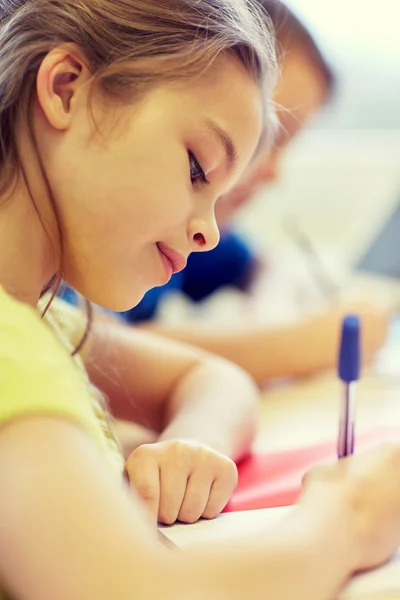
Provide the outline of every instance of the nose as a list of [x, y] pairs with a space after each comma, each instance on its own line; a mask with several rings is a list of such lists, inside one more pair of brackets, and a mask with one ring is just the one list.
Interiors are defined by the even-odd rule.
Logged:
[[192, 219], [189, 224], [188, 231], [188, 236], [192, 252], [204, 252], [212, 250], [218, 245], [220, 238], [220, 232], [215, 217], [214, 210], [212, 210], [210, 216], [207, 218], [201, 218], [197, 217]]

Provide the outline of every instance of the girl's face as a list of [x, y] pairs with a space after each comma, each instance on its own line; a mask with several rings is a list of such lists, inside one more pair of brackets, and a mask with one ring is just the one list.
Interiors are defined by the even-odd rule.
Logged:
[[137, 304], [148, 289], [165, 284], [173, 272], [183, 268], [190, 252], [211, 250], [218, 242], [219, 234], [214, 215], [215, 201], [235, 184], [253, 155], [262, 129], [262, 105], [259, 91], [243, 67], [227, 56], [220, 57], [208, 72], [192, 81], [180, 82], [155, 88], [131, 108], [123, 108], [94, 100], [93, 108], [96, 127], [88, 109], [89, 75], [82, 61], [69, 48], [52, 51], [43, 62], [37, 78], [37, 99], [34, 106], [34, 128], [39, 152], [58, 213], [62, 232], [65, 262], [64, 279], [92, 302], [120, 312]]

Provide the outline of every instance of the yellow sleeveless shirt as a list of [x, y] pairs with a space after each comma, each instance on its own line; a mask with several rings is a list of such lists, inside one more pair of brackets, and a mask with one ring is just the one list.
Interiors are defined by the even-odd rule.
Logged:
[[99, 391], [90, 383], [81, 356], [70, 356], [81, 338], [86, 326], [84, 314], [79, 310], [68, 305], [61, 300], [55, 299], [45, 317], [41, 319], [40, 314], [41, 306], [38, 311], [13, 299], [0, 286], [0, 427], [14, 420], [37, 415], [48, 415], [73, 421], [83, 426], [103, 457], [112, 467], [114, 471], [122, 476], [124, 462], [118, 441], [113, 430], [112, 420], [107, 411], [104, 399]]

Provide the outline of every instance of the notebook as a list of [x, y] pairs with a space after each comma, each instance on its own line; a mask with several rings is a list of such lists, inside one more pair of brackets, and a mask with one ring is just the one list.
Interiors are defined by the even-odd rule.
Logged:
[[[287, 506], [296, 503], [301, 490], [301, 482], [303, 476], [314, 464], [336, 460], [336, 440], [331, 440], [325, 443], [312, 445], [303, 448], [271, 453], [253, 453], [238, 464], [239, 481], [236, 489], [224, 512], [240, 511]], [[357, 452], [362, 451], [389, 441], [400, 442], [400, 428], [392, 428], [376, 428], [371, 431], [356, 435], [355, 446]]]
[[400, 240], [399, 236], [400, 228], [400, 200], [395, 206], [393, 210], [381, 228], [376, 234], [354, 267], [360, 270], [395, 279], [400, 279], [400, 263], [398, 259], [400, 251]]
[[399, 260], [400, 242], [399, 234], [400, 228], [400, 203], [398, 199], [382, 223], [379, 218], [364, 240], [361, 250], [352, 262], [353, 268], [353, 280], [348, 284], [354, 292], [369, 295], [372, 299], [382, 303], [382, 305], [393, 311], [399, 312], [400, 306], [400, 264]]
[[[200, 544], [209, 544], [238, 539], [246, 532], [246, 534], [257, 533], [260, 529], [260, 523], [273, 526], [281, 519], [285, 518], [291, 509], [289, 506], [284, 508], [264, 509], [223, 514], [211, 521], [202, 520], [193, 525], [178, 524], [170, 527], [161, 527], [160, 529], [165, 536], [179, 548], [183, 548]], [[354, 577], [336, 600], [392, 600], [400, 598], [400, 549], [389, 563], [380, 568]]]

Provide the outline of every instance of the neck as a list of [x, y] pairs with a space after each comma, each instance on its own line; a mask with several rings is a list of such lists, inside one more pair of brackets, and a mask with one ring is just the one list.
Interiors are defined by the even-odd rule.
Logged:
[[49, 206], [43, 212], [44, 199], [48, 196], [38, 193], [40, 185], [31, 186], [29, 191], [26, 185], [24, 178], [20, 177], [17, 185], [10, 188], [12, 192], [0, 197], [0, 285], [10, 294], [19, 300], [36, 307], [42, 289], [51, 276], [56, 272], [58, 259], [55, 245], [52, 241], [56, 230]]

